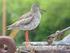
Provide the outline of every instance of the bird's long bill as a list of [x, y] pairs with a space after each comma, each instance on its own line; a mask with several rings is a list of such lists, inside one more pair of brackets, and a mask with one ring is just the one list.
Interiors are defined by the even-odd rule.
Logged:
[[40, 11], [42, 12], [46, 12], [48, 11], [40, 8]]
[[26, 44], [25, 45], [27, 49], [29, 45], [29, 31], [25, 31], [25, 40]]

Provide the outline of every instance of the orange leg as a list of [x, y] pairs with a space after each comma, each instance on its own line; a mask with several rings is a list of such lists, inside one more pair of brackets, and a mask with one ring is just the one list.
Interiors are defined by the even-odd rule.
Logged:
[[25, 36], [26, 48], [28, 48], [29, 42], [29, 32], [27, 30], [25, 33]]

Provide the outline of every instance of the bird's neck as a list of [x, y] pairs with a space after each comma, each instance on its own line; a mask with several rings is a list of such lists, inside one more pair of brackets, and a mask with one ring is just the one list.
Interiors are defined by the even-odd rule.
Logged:
[[41, 11], [39, 10], [37, 10], [35, 11], [31, 9], [32, 14], [33, 13], [37, 13]]

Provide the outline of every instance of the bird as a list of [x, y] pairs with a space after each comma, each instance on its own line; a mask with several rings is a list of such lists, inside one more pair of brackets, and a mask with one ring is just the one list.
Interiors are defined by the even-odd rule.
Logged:
[[[53, 42], [56, 43], [54, 42], [58, 43], [63, 44], [68, 41], [65, 40], [67, 40], [70, 41], [68, 40], [70, 37], [70, 35], [66, 36], [63, 40], [61, 40], [63, 37], [64, 32], [70, 29], [70, 26], [62, 30], [58, 30], [54, 33], [49, 36], [48, 37], [48, 41], [47, 39], [48, 43], [48, 44], [52, 44]], [[59, 40], [60, 40], [60, 41], [59, 42]], [[68, 42], [68, 43], [69, 43], [70, 42]]]
[[[21, 30], [26, 31], [25, 33], [26, 45], [27, 49], [28, 47], [29, 43], [28, 45], [29, 39], [28, 35], [29, 37], [28, 32], [28, 31], [33, 30], [38, 27], [39, 23], [40, 25], [41, 17], [40, 9], [39, 5], [35, 4], [32, 4], [30, 11], [21, 16], [16, 22], [8, 26], [7, 25], [8, 30], [13, 30], [17, 29]], [[17, 32], [18, 32], [18, 31], [17, 30]], [[14, 34], [14, 33], [13, 32], [13, 34]], [[14, 36], [13, 35], [13, 37], [14, 37]]]
[[57, 39], [56, 41], [56, 35], [52, 34], [51, 36], [48, 36], [48, 40], [47, 40], [49, 45], [53, 44], [58, 45], [70, 45], [70, 34], [69, 34], [63, 38], [63, 39], [58, 41]]
[[27, 13], [23, 15], [18, 19], [20, 20], [18, 20], [14, 23], [6, 27], [8, 27], [8, 30], [16, 29], [23, 30], [34, 30], [39, 24], [41, 19], [41, 15], [39, 7], [37, 4], [33, 4], [30, 11]]
[[54, 41], [53, 44], [59, 45], [63, 44], [64, 45], [70, 45], [70, 34], [69, 34], [62, 39], [63, 40], [58, 41]]
[[48, 35], [47, 43], [48, 41], [48, 45], [50, 45], [62, 35], [64, 34], [62, 32], [58, 30], [59, 31], [57, 31], [49, 36]]

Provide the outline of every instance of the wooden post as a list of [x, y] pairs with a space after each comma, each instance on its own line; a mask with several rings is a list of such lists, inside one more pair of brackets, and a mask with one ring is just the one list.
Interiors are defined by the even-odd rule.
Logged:
[[25, 31], [25, 39], [26, 45], [25, 45], [27, 49], [29, 45], [29, 31]]
[[3, 12], [2, 19], [2, 35], [6, 35], [6, 0], [2, 0], [3, 4], [3, 5], [2, 14]]

